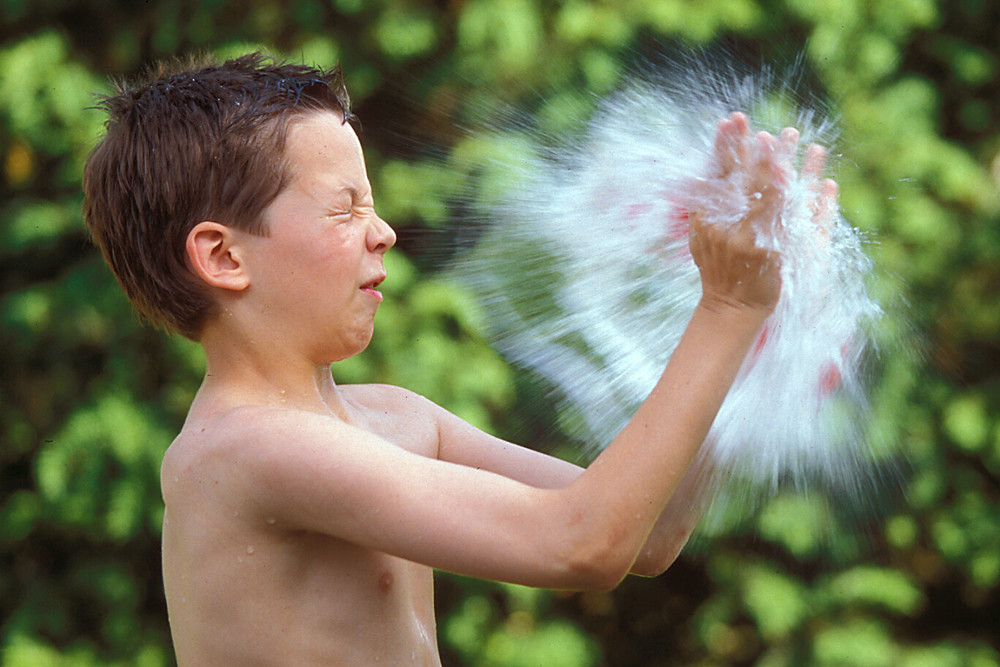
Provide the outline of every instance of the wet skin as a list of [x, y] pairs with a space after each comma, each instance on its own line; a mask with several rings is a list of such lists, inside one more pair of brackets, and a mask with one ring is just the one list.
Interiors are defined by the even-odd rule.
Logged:
[[[208, 372], [183, 428], [163, 459], [161, 478], [164, 501], [163, 572], [174, 643], [179, 665], [304, 665], [439, 664], [433, 608], [432, 569], [553, 589], [609, 589], [629, 572], [652, 575], [663, 571], [676, 556], [697, 519], [690, 502], [697, 477], [688, 469], [728, 388], [778, 296], [780, 282], [773, 256], [747, 242], [748, 235], [701, 228], [693, 211], [691, 249], [703, 275], [704, 297], [656, 389], [627, 427], [587, 470], [491, 437], [409, 391], [387, 386], [337, 386], [329, 364], [361, 352], [371, 339], [384, 269], [381, 258], [396, 240], [391, 228], [376, 215], [358, 138], [337, 114], [317, 113], [299, 119], [290, 128], [285, 156], [292, 168], [292, 183], [267, 210], [268, 236], [256, 237], [207, 220], [192, 229], [187, 246], [192, 271], [207, 285], [220, 308], [202, 333]], [[772, 197], [780, 196], [781, 153], [770, 136], [753, 141], [745, 122], [735, 117], [720, 126], [718, 152], [722, 158], [746, 150], [756, 157], [727, 168], [748, 168]]]

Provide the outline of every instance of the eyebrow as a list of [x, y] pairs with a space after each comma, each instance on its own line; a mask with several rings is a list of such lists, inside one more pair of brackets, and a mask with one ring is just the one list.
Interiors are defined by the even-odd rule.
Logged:
[[373, 200], [371, 182], [366, 183], [367, 187], [359, 188], [356, 183], [352, 183], [348, 180], [319, 178], [315, 180], [311, 186], [304, 184], [302, 188], [310, 197], [322, 202], [328, 202], [334, 198], [348, 195], [355, 201], [367, 197]]
[[371, 190], [370, 186], [365, 190], [359, 190], [353, 186], [347, 186], [337, 190], [336, 194], [347, 193], [351, 196], [353, 200], [358, 200], [371, 197]]

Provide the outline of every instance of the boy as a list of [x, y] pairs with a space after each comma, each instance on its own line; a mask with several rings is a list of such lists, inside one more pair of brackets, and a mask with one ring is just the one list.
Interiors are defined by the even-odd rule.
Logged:
[[439, 664], [433, 609], [432, 568], [527, 585], [566, 589], [611, 589], [629, 572], [657, 575], [672, 562], [694, 525], [686, 498], [695, 484], [687, 469], [780, 289], [777, 259], [754, 245], [751, 224], [773, 224], [797, 134], [751, 136], [745, 117], [737, 113], [720, 123], [716, 146], [718, 179], [744, 169], [752, 180], [744, 224], [732, 234], [704, 223], [692, 210], [690, 247], [702, 273], [703, 297], [661, 380], [630, 423], [586, 470], [486, 435], [415, 394], [390, 386], [337, 386], [329, 364], [363, 351], [371, 338], [384, 272], [382, 257], [396, 241], [393, 231], [375, 212], [362, 153], [339, 72], [273, 63], [255, 54], [221, 64], [190, 65], [185, 72], [161, 69], [144, 85], [123, 88], [103, 103], [110, 116], [105, 137], [91, 155], [84, 178], [86, 223], [129, 297], [145, 318], [203, 344], [208, 371], [182, 430], [162, 460], [163, 570], [172, 635], [179, 665]]

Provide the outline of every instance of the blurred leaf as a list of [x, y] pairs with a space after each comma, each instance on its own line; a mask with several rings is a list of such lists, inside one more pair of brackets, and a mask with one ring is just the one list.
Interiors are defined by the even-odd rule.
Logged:
[[537, 5], [527, 0], [471, 0], [463, 5], [458, 22], [456, 35], [459, 48], [464, 56], [464, 71], [470, 73], [478, 69], [484, 72], [493, 71], [504, 77], [526, 72], [538, 60], [538, 49], [545, 41], [541, 19]]
[[924, 601], [924, 595], [905, 574], [896, 570], [867, 566], [857, 566], [833, 577], [825, 587], [828, 595], [833, 604], [840, 606], [855, 605], [865, 605], [878, 606], [894, 613], [908, 615], [916, 612]]
[[817, 633], [814, 651], [816, 666], [859, 667], [894, 667], [898, 664], [899, 648], [883, 624], [873, 619], [854, 619], [842, 625], [835, 625], [825, 628]]
[[805, 558], [816, 554], [823, 545], [824, 538], [828, 536], [828, 528], [832, 522], [832, 516], [823, 498], [817, 494], [806, 495], [787, 493], [769, 502], [760, 515], [759, 522], [760, 535], [764, 538], [782, 545], [797, 558]]
[[810, 606], [805, 587], [793, 578], [764, 565], [746, 569], [743, 576], [744, 596], [748, 612], [755, 620], [762, 635], [766, 640], [771, 641], [788, 636], [802, 623], [810, 610]]
[[31, 637], [16, 636], [4, 644], [3, 667], [63, 667], [65, 664], [63, 656], [55, 649]]
[[892, 546], [898, 549], [909, 549], [914, 546], [919, 536], [919, 526], [913, 517], [900, 515], [888, 520], [886, 524], [886, 535], [889, 542]]
[[0, 509], [0, 542], [12, 543], [23, 539], [28, 536], [35, 525], [41, 513], [40, 503], [37, 496], [34, 492], [21, 490], [8, 497]]
[[383, 53], [391, 58], [406, 59], [428, 54], [437, 44], [437, 25], [431, 12], [414, 7], [391, 7], [380, 15], [374, 26], [375, 35]]
[[[524, 612], [515, 612], [504, 627], [487, 638], [482, 656], [473, 663], [485, 667], [534, 667], [542, 664], [548, 667], [584, 667], [599, 664], [599, 654], [592, 641], [569, 623], [553, 621], [532, 628], [530, 617]], [[525, 625], [519, 624], [519, 619], [524, 619]]]
[[0, 116], [8, 121], [12, 130], [22, 136], [32, 145], [50, 154], [70, 154], [72, 169], [65, 174], [65, 178], [78, 181], [82, 172], [83, 157], [91, 142], [100, 132], [100, 120], [96, 114], [84, 111], [93, 104], [92, 94], [102, 88], [101, 81], [78, 64], [70, 60], [65, 40], [55, 32], [44, 31], [0, 51]]
[[57, 434], [41, 448], [36, 458], [35, 472], [40, 493], [55, 517], [71, 526], [85, 528], [117, 540], [129, 539], [144, 524], [143, 517], [148, 510], [147, 498], [158, 497], [158, 463], [170, 439], [147, 411], [130, 401], [114, 395], [107, 395], [94, 406], [77, 411]]
[[65, 204], [42, 200], [36, 201], [20, 202], [14, 206], [14, 210], [6, 212], [3, 216], [5, 223], [0, 233], [0, 244], [5, 249], [20, 251], [32, 245], [54, 241], [67, 232], [79, 230], [80, 221], [74, 210]]
[[943, 419], [945, 429], [949, 437], [961, 448], [968, 451], [981, 451], [985, 445], [991, 426], [986, 410], [986, 405], [982, 396], [972, 394], [960, 396], [951, 401], [945, 408]]

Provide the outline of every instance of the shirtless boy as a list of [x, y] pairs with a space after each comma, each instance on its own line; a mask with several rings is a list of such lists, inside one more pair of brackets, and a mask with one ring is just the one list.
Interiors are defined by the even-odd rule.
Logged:
[[202, 343], [208, 370], [181, 432], [162, 460], [163, 570], [173, 641], [179, 665], [439, 665], [431, 582], [434, 568], [476, 577], [558, 589], [611, 589], [630, 572], [655, 576], [672, 562], [694, 525], [683, 488], [694, 484], [686, 471], [781, 288], [777, 258], [754, 246], [751, 224], [773, 224], [797, 134], [751, 134], [745, 117], [735, 113], [718, 125], [716, 178], [745, 169], [753, 181], [744, 225], [731, 234], [706, 224], [691, 210], [691, 251], [701, 270], [703, 296], [660, 382], [629, 424], [586, 470], [485, 434], [410, 391], [390, 386], [338, 386], [329, 365], [363, 351], [369, 342], [385, 276], [383, 256], [396, 241], [392, 228], [377, 215], [359, 141], [351, 126], [348, 100], [338, 72], [278, 64], [254, 55], [221, 65], [191, 65], [187, 71], [160, 71], [142, 85], [124, 87], [104, 102], [110, 116], [106, 136], [88, 161], [85, 178], [87, 225], [128, 295], [144, 318]]

